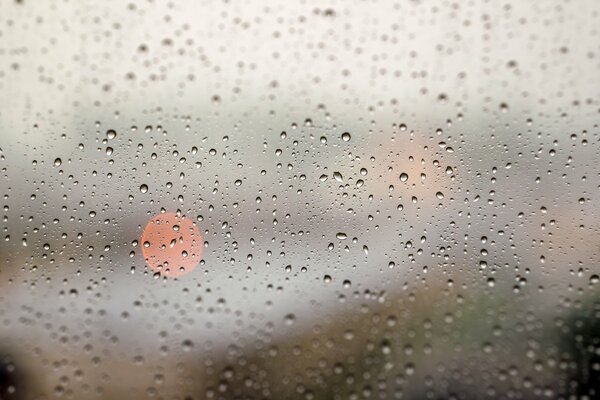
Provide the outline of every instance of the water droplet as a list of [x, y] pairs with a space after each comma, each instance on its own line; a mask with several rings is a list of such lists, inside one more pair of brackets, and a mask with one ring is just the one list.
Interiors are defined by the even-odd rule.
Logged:
[[293, 324], [296, 320], [296, 316], [293, 314], [287, 314], [284, 318], [284, 323], [289, 326]]
[[193, 342], [191, 340], [187, 339], [182, 342], [182, 346], [183, 350], [187, 352], [191, 351], [194, 346]]

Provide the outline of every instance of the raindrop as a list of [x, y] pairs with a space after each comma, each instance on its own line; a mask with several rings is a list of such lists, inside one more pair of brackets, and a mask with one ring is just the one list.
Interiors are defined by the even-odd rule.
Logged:
[[296, 316], [293, 314], [287, 314], [284, 318], [284, 323], [289, 326], [293, 324], [296, 320]]
[[183, 350], [187, 352], [191, 351], [194, 346], [193, 342], [191, 340], [187, 339], [182, 342], [182, 346]]

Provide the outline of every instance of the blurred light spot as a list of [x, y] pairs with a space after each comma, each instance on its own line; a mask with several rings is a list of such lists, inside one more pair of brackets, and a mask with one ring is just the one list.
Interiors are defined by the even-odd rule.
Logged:
[[201, 259], [203, 247], [203, 240], [199, 230], [190, 219], [178, 216], [174, 213], [164, 213], [154, 217], [149, 221], [144, 230], [141, 239], [143, 256], [147, 264], [153, 271], [158, 272], [163, 276], [179, 277], [188, 273], [195, 269]]

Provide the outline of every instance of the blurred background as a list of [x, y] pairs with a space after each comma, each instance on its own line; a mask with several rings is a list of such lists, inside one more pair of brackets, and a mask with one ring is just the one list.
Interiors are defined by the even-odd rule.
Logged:
[[[0, 3], [0, 188], [2, 203], [0, 243], [0, 399], [478, 399], [600, 399], [600, 261], [598, 199], [600, 192], [600, 3], [594, 0], [502, 1], [312, 1], [140, 1], [5, 0]], [[180, 276], [168, 276], [147, 266], [141, 236], [150, 219], [162, 213], [175, 213], [192, 222], [202, 234], [203, 250], [198, 267]]]

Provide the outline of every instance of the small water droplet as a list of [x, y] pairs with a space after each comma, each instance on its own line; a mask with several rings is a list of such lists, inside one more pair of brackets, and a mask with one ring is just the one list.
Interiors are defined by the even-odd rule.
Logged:
[[284, 323], [289, 326], [293, 324], [296, 320], [296, 318], [294, 314], [287, 314], [284, 318]]

